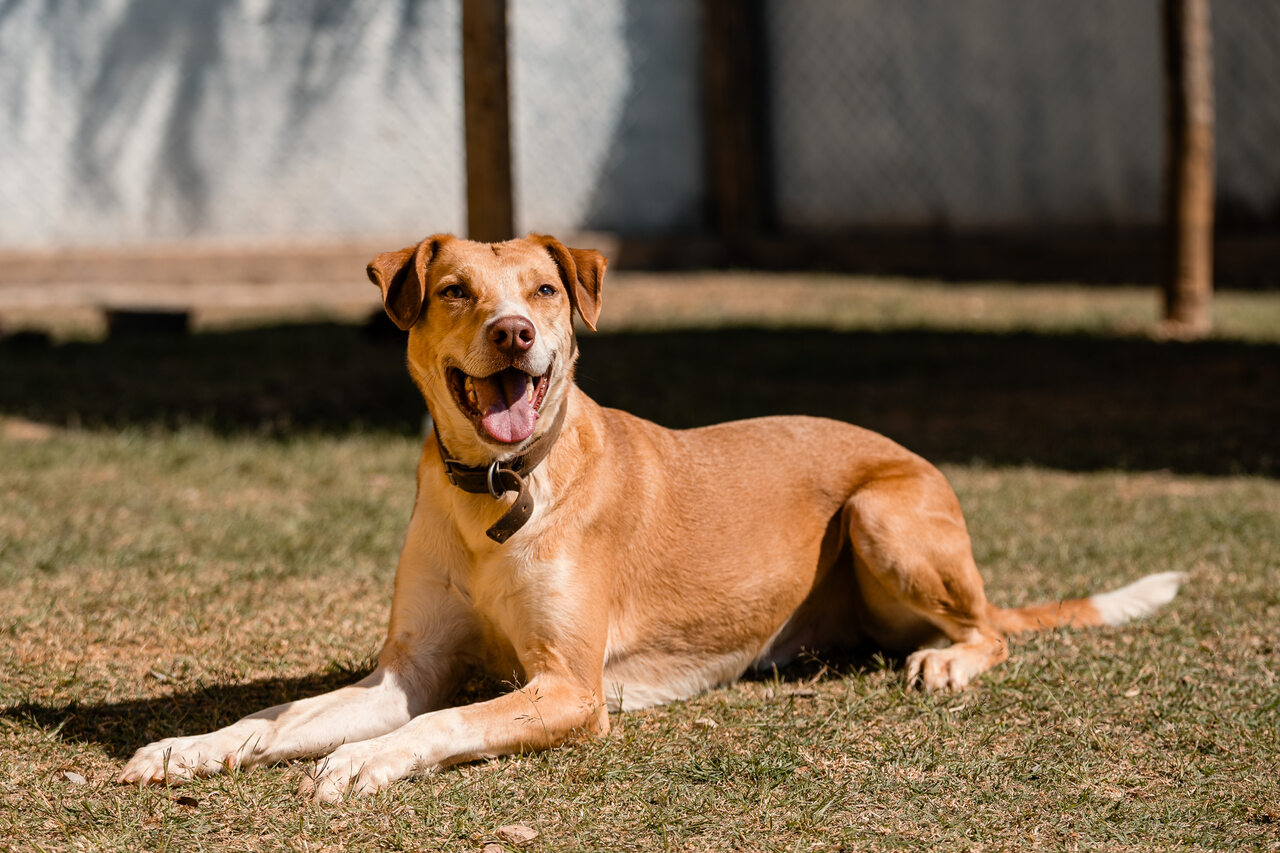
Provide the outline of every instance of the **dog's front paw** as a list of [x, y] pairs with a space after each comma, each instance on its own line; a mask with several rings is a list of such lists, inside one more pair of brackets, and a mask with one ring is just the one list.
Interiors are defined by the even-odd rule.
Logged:
[[153, 743], [138, 750], [126, 765], [118, 779], [121, 783], [137, 785], [141, 787], [153, 784], [179, 784], [195, 778], [214, 775], [238, 764], [238, 749], [234, 745], [229, 748], [218, 733], [198, 736], [169, 738]]
[[374, 740], [341, 746], [306, 773], [299, 787], [300, 796], [322, 802], [337, 802], [348, 796], [366, 796], [382, 790], [414, 772], [416, 763], [412, 754], [404, 754], [386, 744]]

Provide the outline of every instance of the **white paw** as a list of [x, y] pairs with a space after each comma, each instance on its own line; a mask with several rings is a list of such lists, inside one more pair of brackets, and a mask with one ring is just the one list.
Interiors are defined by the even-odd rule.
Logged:
[[416, 768], [415, 757], [376, 739], [342, 746], [320, 761], [304, 776], [298, 791], [301, 796], [323, 802], [336, 802], [351, 796], [366, 796], [385, 789], [393, 783], [412, 774]]
[[966, 688], [972, 677], [987, 669], [986, 657], [968, 649], [953, 647], [939, 649], [923, 649], [910, 654], [906, 661], [906, 680], [909, 687], [918, 684], [926, 691], [957, 691]]
[[215, 732], [206, 735], [169, 738], [155, 742], [138, 750], [126, 765], [118, 779], [122, 783], [144, 786], [155, 784], [179, 784], [197, 777], [211, 776], [238, 765], [242, 750], [246, 745], [243, 737], [222, 732]]

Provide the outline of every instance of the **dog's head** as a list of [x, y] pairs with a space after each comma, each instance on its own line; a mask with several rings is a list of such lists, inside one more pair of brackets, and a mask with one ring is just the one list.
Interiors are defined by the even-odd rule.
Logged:
[[555, 238], [539, 235], [492, 245], [438, 234], [406, 249], [377, 255], [366, 268], [370, 279], [381, 289], [386, 311], [399, 328], [409, 331], [408, 359], [410, 372], [422, 392], [450, 451], [471, 461], [516, 455], [540, 435], [552, 418], [540, 416], [563, 405], [571, 383], [577, 352], [571, 316], [575, 310], [593, 331], [600, 311], [600, 286], [607, 263], [599, 252], [567, 248]]

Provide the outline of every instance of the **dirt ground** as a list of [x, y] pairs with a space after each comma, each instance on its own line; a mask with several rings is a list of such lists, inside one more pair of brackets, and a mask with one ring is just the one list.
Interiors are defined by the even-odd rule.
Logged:
[[112, 310], [159, 311], [190, 311], [195, 325], [242, 318], [364, 317], [377, 308], [376, 293], [364, 279], [364, 265], [377, 251], [370, 245], [351, 244], [301, 250], [283, 247], [252, 250], [222, 248], [139, 251], [71, 250], [60, 252], [0, 253], [0, 331], [36, 329], [52, 333], [56, 337], [95, 337], [105, 331], [105, 312]]

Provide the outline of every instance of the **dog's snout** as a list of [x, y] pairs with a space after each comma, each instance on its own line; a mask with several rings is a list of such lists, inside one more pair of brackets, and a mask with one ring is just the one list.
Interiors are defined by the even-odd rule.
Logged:
[[500, 350], [506, 351], [512, 354], [527, 351], [532, 347], [536, 337], [535, 328], [531, 321], [524, 317], [516, 315], [508, 315], [495, 320], [489, 325], [488, 335], [491, 342]]

